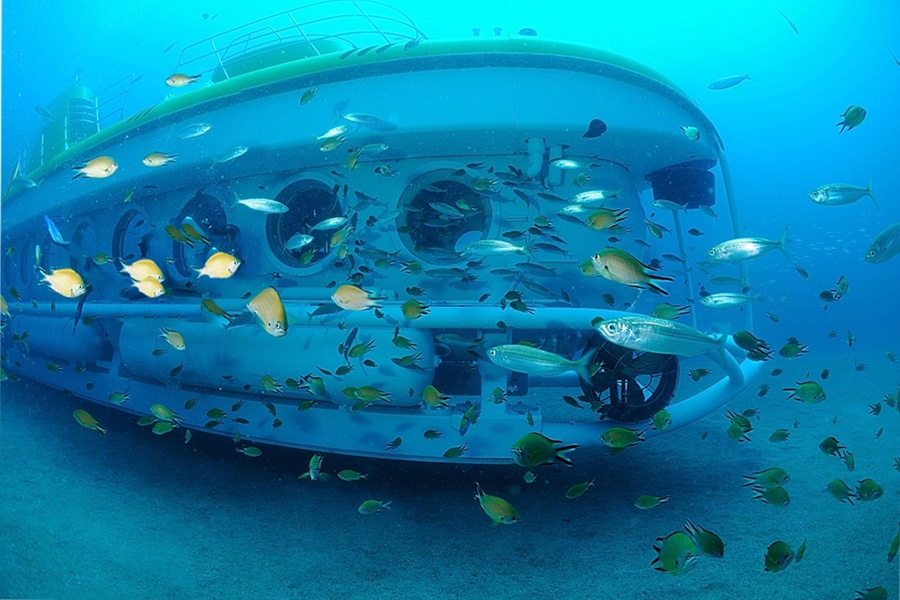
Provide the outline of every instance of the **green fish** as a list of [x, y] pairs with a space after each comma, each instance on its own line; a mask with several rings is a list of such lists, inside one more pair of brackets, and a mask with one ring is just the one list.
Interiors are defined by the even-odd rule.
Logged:
[[756, 499], [760, 499], [767, 504], [778, 507], [782, 507], [788, 505], [790, 502], [790, 497], [786, 489], [780, 486], [775, 486], [769, 488], [755, 487], [751, 489], [756, 495], [751, 498]]
[[635, 500], [634, 505], [636, 507], [643, 510], [647, 510], [655, 507], [663, 503], [667, 503], [671, 497], [665, 496], [641, 495]]
[[638, 288], [648, 288], [657, 293], [664, 295], [669, 294], [656, 283], [675, 281], [672, 277], [656, 275], [653, 267], [646, 265], [630, 254], [622, 250], [614, 248], [607, 248], [591, 256], [591, 262], [599, 275], [611, 281]]
[[842, 120], [835, 125], [841, 128], [839, 133], [842, 133], [846, 128], [848, 131], [861, 124], [867, 115], [867, 110], [858, 105], [850, 105], [840, 116]]
[[871, 501], [882, 497], [884, 492], [883, 488], [870, 478], [867, 478], [858, 482], [858, 486], [856, 492], [856, 497], [861, 501]]
[[684, 527], [690, 537], [694, 542], [701, 553], [704, 555], [720, 558], [724, 557], [724, 543], [718, 535], [700, 526], [696, 526], [689, 519]]
[[338, 472], [338, 476], [341, 480], [349, 482], [353, 481], [357, 481], [361, 479], [367, 479], [368, 475], [366, 474], [362, 474], [354, 470], [349, 469], [345, 469]]
[[476, 494], [475, 499], [478, 500], [483, 510], [491, 520], [493, 525], [502, 524], [512, 524], [519, 521], [519, 517], [517, 511], [510, 503], [503, 499], [495, 496], [488, 495], [481, 489], [480, 484], [476, 483]]
[[786, 429], [777, 429], [769, 436], [769, 441], [774, 443], [783, 442], [788, 440], [790, 436], [790, 431]]
[[672, 422], [671, 414], [665, 409], [661, 409], [654, 414], [651, 420], [653, 428], [659, 431], [666, 431], [671, 426]]
[[565, 495], [567, 499], [576, 499], [580, 497], [589, 489], [594, 486], [594, 480], [592, 480], [579, 483], [572, 486], [568, 489]]
[[670, 534], [664, 538], [657, 538], [658, 545], [654, 544], [653, 549], [657, 552], [657, 556], [650, 565], [657, 565], [653, 569], [675, 575], [685, 574], [694, 567], [700, 555], [700, 551], [691, 537], [683, 532], [678, 531]]
[[388, 508], [392, 501], [371, 500], [367, 500], [362, 503], [358, 509], [358, 513], [365, 515], [371, 515]]
[[797, 382], [795, 388], [782, 388], [782, 391], [790, 392], [788, 399], [794, 398], [802, 402], [809, 404], [816, 404], [826, 400], [826, 393], [819, 383], [812, 381], [806, 381], [804, 382]]
[[554, 464], [554, 461], [559, 461], [571, 467], [572, 463], [567, 454], [578, 447], [578, 444], [562, 445], [561, 440], [554, 440], [534, 431], [521, 436], [511, 449], [515, 463], [523, 467], [530, 468], [545, 465]]
[[741, 476], [749, 481], [744, 483], [745, 487], [750, 485], [766, 488], [781, 486], [791, 479], [789, 475], [784, 469], [774, 467], [765, 470], [756, 472], [750, 475]]
[[624, 449], [646, 440], [642, 437], [644, 432], [621, 427], [614, 427], [606, 430], [600, 437], [600, 441], [609, 447], [615, 449]]
[[252, 446], [247, 446], [249, 447], [237, 448], [236, 449], [237, 452], [255, 458], [261, 456], [262, 452], [258, 447]]
[[835, 499], [841, 502], [846, 502], [853, 505], [853, 499], [855, 496], [846, 483], [839, 479], [834, 479], [828, 483], [828, 490]]
[[767, 549], [765, 557], [765, 572], [776, 572], [784, 570], [791, 563], [794, 558], [794, 553], [790, 546], [785, 541], [775, 541]]

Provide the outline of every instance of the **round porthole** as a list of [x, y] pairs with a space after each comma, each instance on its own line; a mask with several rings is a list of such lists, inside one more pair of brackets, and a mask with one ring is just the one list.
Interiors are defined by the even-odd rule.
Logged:
[[152, 230], [143, 213], [137, 209], [130, 209], [120, 217], [113, 234], [111, 250], [114, 257], [130, 262], [145, 257], [148, 249], [149, 240]]
[[175, 269], [182, 278], [190, 278], [196, 275], [192, 269], [201, 267], [205, 262], [212, 248], [239, 256], [243, 254], [236, 247], [237, 227], [228, 224], [226, 212], [222, 202], [216, 197], [198, 190], [194, 196], [186, 203], [180, 212], [170, 224], [178, 229], [188, 241], [183, 243], [172, 239], [172, 255]]
[[267, 221], [267, 239], [274, 256], [287, 266], [300, 268], [316, 263], [330, 254], [332, 236], [344, 225], [336, 219], [343, 217], [343, 209], [335, 191], [318, 180], [307, 179], [292, 183], [286, 187], [276, 196], [275, 200], [287, 206], [289, 210], [284, 213], [270, 215]]
[[460, 261], [458, 252], [465, 244], [485, 237], [491, 220], [491, 210], [490, 201], [476, 190], [472, 178], [453, 176], [451, 170], [443, 169], [424, 174], [412, 182], [402, 194], [400, 203], [401, 211], [397, 222], [402, 242], [416, 256], [433, 263], [448, 263]]

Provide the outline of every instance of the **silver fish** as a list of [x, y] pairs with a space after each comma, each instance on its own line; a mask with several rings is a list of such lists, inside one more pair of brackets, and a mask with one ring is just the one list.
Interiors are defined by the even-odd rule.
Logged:
[[343, 119], [354, 123], [366, 125], [380, 125], [386, 122], [375, 116], [362, 113], [349, 113], [341, 115]]
[[661, 210], [666, 210], [675, 211], [682, 210], [687, 212], [686, 206], [670, 200], [664, 199], [654, 199], [649, 203], [653, 206]]
[[872, 183], [871, 180], [866, 188], [855, 186], [848, 184], [829, 184], [818, 188], [809, 193], [808, 198], [816, 204], [833, 206], [850, 204], [854, 203], [865, 196], [869, 196], [877, 207], [877, 203], [872, 192]]
[[253, 210], [269, 214], [280, 214], [288, 212], [289, 208], [285, 205], [275, 200], [258, 198], [248, 199], [242, 199], [238, 198], [237, 202]]
[[517, 344], [509, 344], [491, 347], [487, 352], [489, 359], [499, 366], [513, 371], [542, 376], [557, 376], [573, 370], [581, 377], [587, 381], [591, 380], [589, 366], [594, 356], [595, 351], [590, 352], [577, 361], [570, 360], [553, 353], [528, 346]]
[[590, 167], [581, 162], [570, 159], [558, 158], [550, 161], [550, 165], [563, 170], [588, 169]]
[[213, 163], [224, 163], [235, 159], [247, 153], [249, 148], [242, 146], [235, 146], [230, 148], [220, 155], [213, 159]]
[[751, 80], [749, 74], [742, 74], [744, 75], [731, 76], [719, 79], [712, 82], [708, 85], [708, 89], [713, 90], [724, 90], [735, 86], [746, 80]]
[[588, 190], [577, 194], [570, 200], [571, 203], [580, 205], [604, 201], [617, 197], [621, 190], [616, 191], [598, 190]]
[[512, 253], [525, 254], [529, 254], [529, 250], [526, 246], [521, 246], [502, 240], [485, 239], [476, 241], [468, 244], [460, 254], [464, 256], [493, 256], [504, 255]]
[[880, 263], [886, 261], [900, 253], [900, 221], [889, 226], [878, 234], [871, 244], [865, 255], [865, 261], [872, 263]]
[[707, 308], [729, 308], [739, 306], [751, 302], [759, 301], [761, 295], [751, 295], [736, 293], [729, 293], [715, 293], [704, 296], [700, 299], [700, 303]]
[[315, 138], [320, 141], [332, 138], [336, 138], [341, 136], [347, 133], [353, 129], [353, 125], [347, 124], [341, 124], [343, 125], [338, 125], [332, 128], [320, 135]]
[[346, 217], [334, 217], [322, 221], [313, 226], [310, 231], [326, 231], [339, 228], [349, 221]]
[[724, 336], [717, 338], [706, 334], [694, 328], [674, 321], [645, 316], [627, 316], [601, 321], [594, 326], [602, 336], [611, 342], [629, 349], [654, 353], [687, 356], [697, 355], [711, 350], [720, 352], [724, 350]]
[[200, 123], [195, 123], [187, 126], [180, 130], [177, 136], [180, 140], [185, 140], [201, 136], [210, 131], [211, 125], [202, 122]]
[[708, 251], [708, 256], [712, 261], [723, 262], [737, 262], [765, 255], [772, 250], [777, 248], [789, 258], [785, 245], [787, 241], [788, 228], [786, 227], [777, 241], [756, 237], [731, 239], [715, 246]]
[[284, 248], [289, 251], [295, 251], [299, 250], [313, 242], [314, 240], [312, 235], [300, 233], [296, 233], [285, 242]]

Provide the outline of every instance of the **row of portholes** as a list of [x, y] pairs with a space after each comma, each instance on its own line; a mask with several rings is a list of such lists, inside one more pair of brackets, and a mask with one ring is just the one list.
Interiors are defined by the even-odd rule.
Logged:
[[[440, 169], [423, 174], [407, 185], [400, 195], [399, 212], [394, 222], [402, 244], [416, 257], [432, 263], [458, 262], [458, 252], [469, 242], [484, 238], [491, 221], [491, 203], [485, 195], [476, 191], [472, 181], [451, 175], [451, 169]], [[286, 266], [299, 269], [314, 265], [331, 254], [330, 240], [334, 230], [313, 231], [313, 226], [328, 219], [347, 215], [337, 191], [319, 180], [304, 179], [289, 184], [278, 193], [275, 200], [287, 206], [288, 212], [269, 215], [266, 224], [266, 235], [272, 255]], [[187, 223], [219, 249], [239, 253], [239, 226], [228, 223], [225, 207], [218, 198], [200, 189], [169, 223], [180, 229]], [[69, 266], [78, 270], [81, 256], [89, 259], [102, 247], [100, 233], [92, 221], [84, 221], [75, 228], [68, 249], [51, 243], [48, 234], [41, 239], [41, 268], [48, 269]], [[140, 208], [127, 209], [119, 218], [113, 232], [110, 256], [131, 261], [147, 256], [149, 237], [157, 234]], [[191, 278], [193, 267], [203, 264], [210, 250], [204, 243], [195, 242], [193, 247], [173, 240], [171, 249], [172, 266], [182, 278]], [[30, 254], [19, 258], [20, 285], [26, 286], [35, 280], [35, 260], [32, 247]], [[297, 234], [309, 234], [313, 240], [299, 249], [286, 249], [287, 242]], [[7, 257], [5, 268], [13, 267], [13, 263]], [[17, 252], [26, 253], [29, 249], [21, 248]]]

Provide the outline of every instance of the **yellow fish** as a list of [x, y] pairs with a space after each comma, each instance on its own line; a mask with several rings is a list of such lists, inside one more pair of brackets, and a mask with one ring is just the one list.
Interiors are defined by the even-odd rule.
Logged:
[[203, 268], [199, 269], [195, 269], [199, 274], [198, 279], [205, 275], [213, 279], [226, 279], [232, 276], [241, 264], [241, 261], [235, 257], [225, 252], [217, 252], [208, 258]]
[[484, 493], [476, 481], [476, 494], [475, 499], [478, 500], [482, 508], [492, 521], [493, 525], [501, 524], [511, 524], [520, 520], [516, 510], [509, 502], [501, 498]]
[[177, 155], [164, 153], [165, 152], [151, 152], [142, 159], [143, 164], [148, 167], [158, 167], [163, 166], [171, 162], [175, 162]]
[[175, 73], [165, 80], [167, 86], [172, 87], [184, 87], [198, 80], [202, 75], [187, 75], [179, 73]]
[[339, 287], [332, 295], [332, 299], [335, 304], [341, 308], [346, 310], [359, 311], [380, 307], [377, 300], [383, 299], [352, 285], [345, 284]]
[[86, 289], [80, 275], [72, 269], [67, 268], [65, 269], [57, 269], [48, 274], [42, 270], [40, 272], [43, 277], [40, 283], [48, 283], [51, 289], [55, 292], [67, 298], [75, 298], [81, 296], [85, 293]]
[[169, 330], [161, 327], [160, 330], [163, 335], [159, 336], [166, 340], [175, 350], [182, 351], [186, 349], [186, 345], [183, 336], [178, 332], [173, 330]]
[[0, 315], [8, 317], [12, 316], [10, 312], [8, 304], [5, 298], [0, 294]]
[[131, 287], [136, 287], [141, 293], [150, 298], [156, 298], [165, 294], [165, 289], [158, 279], [152, 277], [148, 277], [139, 281], [134, 282]]
[[152, 259], [141, 259], [136, 261], [129, 265], [120, 259], [122, 268], [119, 272], [128, 274], [133, 281], [139, 281], [150, 278], [156, 279], [159, 282], [163, 282], [166, 278], [158, 266]]
[[90, 178], [105, 178], [110, 176], [116, 172], [119, 167], [113, 158], [108, 156], [102, 156], [89, 161], [83, 166], [74, 168], [77, 172], [73, 179], [81, 177]]
[[73, 415], [77, 422], [85, 428], [97, 431], [102, 434], [106, 434], [107, 430], [99, 424], [95, 418], [86, 411], [79, 409], [73, 412]]
[[284, 306], [277, 292], [273, 287], [269, 287], [261, 292], [250, 301], [247, 306], [251, 313], [257, 316], [266, 332], [275, 337], [281, 337], [287, 334], [288, 323]]

